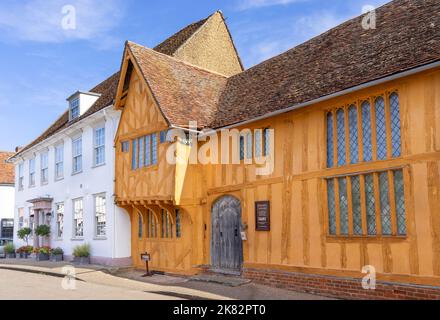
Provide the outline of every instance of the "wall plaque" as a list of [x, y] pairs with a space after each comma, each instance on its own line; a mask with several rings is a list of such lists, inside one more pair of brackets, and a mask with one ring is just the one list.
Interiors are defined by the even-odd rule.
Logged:
[[270, 231], [270, 201], [260, 201], [255, 203], [256, 227], [256, 231]]

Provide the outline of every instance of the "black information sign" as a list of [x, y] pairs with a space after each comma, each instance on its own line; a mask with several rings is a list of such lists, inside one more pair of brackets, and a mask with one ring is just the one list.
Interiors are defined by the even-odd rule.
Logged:
[[255, 203], [256, 227], [256, 231], [270, 231], [270, 201], [260, 201]]

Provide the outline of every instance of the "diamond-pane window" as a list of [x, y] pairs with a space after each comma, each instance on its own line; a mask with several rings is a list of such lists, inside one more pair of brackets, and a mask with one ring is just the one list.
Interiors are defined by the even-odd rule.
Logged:
[[381, 217], [382, 235], [392, 235], [391, 214], [391, 210], [389, 198], [389, 187], [388, 172], [383, 172], [379, 174], [379, 185], [380, 197]]
[[395, 199], [396, 215], [397, 231], [399, 235], [406, 235], [406, 221], [405, 204], [404, 191], [403, 172], [402, 170], [398, 170], [393, 172], [394, 176], [394, 187]]
[[366, 161], [372, 161], [372, 140], [371, 117], [371, 107], [369, 102], [365, 101], [362, 105], [362, 131], [363, 137], [362, 135], [363, 149], [363, 160]]
[[330, 178], [327, 182], [328, 203], [329, 217], [329, 231], [331, 235], [336, 235], [336, 212], [335, 199], [334, 184], [334, 180]]
[[357, 107], [353, 105], [351, 106], [350, 106], [348, 110], [349, 128], [349, 133], [350, 155], [350, 160], [351, 164], [355, 164], [359, 162], [359, 155], [358, 132], [358, 126], [357, 111]]
[[348, 207], [347, 186], [347, 179], [345, 178], [339, 178], [338, 181], [339, 191], [339, 195], [340, 217], [340, 234], [343, 235], [348, 235]]
[[334, 147], [333, 126], [333, 114], [334, 113], [330, 112], [327, 115], [327, 167], [330, 168], [334, 166]]
[[375, 204], [374, 185], [374, 181], [372, 173], [367, 175], [365, 175], [365, 193], [366, 201], [367, 225], [367, 229], [368, 235], [376, 235], [376, 215]]
[[346, 164], [346, 149], [345, 128], [345, 121], [344, 110], [340, 108], [337, 112], [337, 140], [338, 162], [338, 166], [342, 166]]
[[397, 93], [392, 93], [390, 96], [390, 108], [391, 130], [392, 152], [392, 157], [401, 157], [401, 129], [400, 116], [399, 97]]
[[362, 235], [363, 232], [362, 227], [362, 219], [361, 206], [360, 183], [360, 177], [358, 176], [352, 176], [351, 179], [352, 204], [353, 220], [353, 231], [355, 235]]
[[387, 158], [387, 141], [386, 124], [385, 107], [385, 103], [383, 97], [376, 98], [375, 106], [376, 132], [377, 156], [377, 160], [383, 160]]

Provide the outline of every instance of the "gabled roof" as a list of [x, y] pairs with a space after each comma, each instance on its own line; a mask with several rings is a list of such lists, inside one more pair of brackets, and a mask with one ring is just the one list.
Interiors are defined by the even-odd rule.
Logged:
[[15, 182], [15, 178], [14, 165], [6, 162], [7, 159], [14, 155], [14, 153], [12, 152], [4, 152], [0, 151], [0, 185], [13, 185]]
[[182, 61], [147, 48], [132, 42], [127, 42], [127, 48], [133, 56], [146, 82], [150, 88], [162, 112], [168, 121], [172, 124], [180, 126], [188, 127], [188, 120], [197, 121], [200, 128], [206, 126], [213, 120], [210, 116], [216, 113], [218, 102], [221, 92], [226, 84], [227, 80], [225, 76], [188, 64]]
[[230, 78], [221, 96], [217, 112], [210, 127], [218, 128], [249, 120], [333, 94], [347, 89], [440, 60], [440, 0], [395, 0], [376, 10], [376, 29], [364, 30], [361, 24], [363, 16], [352, 19], [321, 35], [284, 53]]
[[[90, 92], [101, 94], [101, 97], [79, 118], [69, 122], [69, 113], [67, 109], [53, 124], [36, 139], [19, 151], [16, 155], [20, 154], [62, 130], [112, 104], [116, 95], [120, 72], [119, 71], [114, 74], [90, 90]], [[153, 50], [166, 54], [172, 55], [211, 17], [201, 20], [186, 27], [161, 43]]]
[[154, 48], [155, 51], [168, 55], [173, 55], [191, 36], [205, 24], [209, 18], [208, 17], [199, 21], [189, 25], [178, 32], [161, 43]]

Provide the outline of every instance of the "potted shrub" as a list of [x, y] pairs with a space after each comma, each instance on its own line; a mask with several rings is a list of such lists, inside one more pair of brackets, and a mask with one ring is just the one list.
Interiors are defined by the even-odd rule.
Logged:
[[47, 247], [43, 247], [37, 248], [34, 250], [34, 252], [36, 255], [36, 260], [39, 261], [46, 261], [50, 260], [50, 251], [51, 251], [50, 247], [49, 247], [45, 246]]
[[51, 250], [51, 261], [56, 262], [64, 261], [63, 260], [63, 253], [64, 255], [63, 249], [59, 248], [55, 248]]
[[18, 249], [17, 250], [17, 254], [19, 254], [19, 257], [23, 259], [23, 258], [26, 259], [31, 255], [33, 251], [33, 247], [31, 246], [23, 246]]
[[6, 255], [6, 258], [11, 259], [16, 258], [15, 247], [13, 243], [9, 243], [4, 246], [4, 251]]
[[26, 242], [26, 245], [29, 246], [28, 240], [29, 242], [29, 237], [31, 236], [32, 232], [32, 230], [31, 229], [26, 227], [27, 228], [23, 228], [17, 231], [17, 234], [18, 238]]
[[74, 248], [73, 253], [74, 258], [73, 262], [75, 263], [82, 264], [90, 264], [90, 248], [89, 244], [82, 244], [84, 245], [79, 245]]
[[36, 235], [42, 237], [46, 239], [50, 236], [51, 232], [50, 227], [49, 225], [42, 224], [44, 225], [39, 225], [35, 230]]

